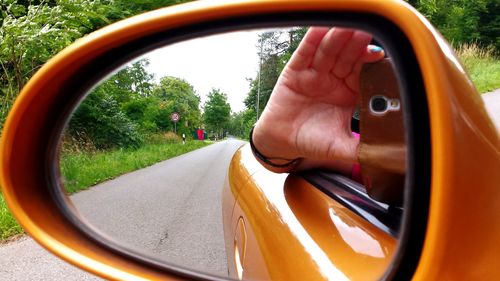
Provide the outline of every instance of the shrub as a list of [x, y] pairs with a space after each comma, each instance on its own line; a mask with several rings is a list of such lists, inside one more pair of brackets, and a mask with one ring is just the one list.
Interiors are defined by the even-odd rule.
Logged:
[[168, 132], [164, 134], [165, 140], [168, 143], [176, 143], [181, 141], [182, 139], [182, 138], [173, 132]]
[[120, 109], [115, 99], [111, 96], [103, 93], [99, 91], [95, 91], [87, 97], [84, 101], [78, 108], [72, 117], [69, 124], [69, 133], [80, 141], [85, 139], [78, 139], [80, 136], [91, 139], [97, 149], [107, 149], [115, 147], [131, 147], [138, 148], [143, 142], [136, 126]]
[[83, 134], [78, 134], [78, 132], [76, 136], [71, 135], [66, 129], [61, 139], [60, 148], [61, 146], [62, 153], [68, 153], [72, 152], [76, 153], [87, 152], [92, 152], [97, 150], [96, 146], [91, 139], [87, 136]]

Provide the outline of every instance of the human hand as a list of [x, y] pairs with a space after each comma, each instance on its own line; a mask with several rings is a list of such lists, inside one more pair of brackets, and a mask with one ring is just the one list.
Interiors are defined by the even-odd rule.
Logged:
[[311, 27], [306, 34], [299, 46], [282, 72], [266, 107], [254, 129], [253, 140], [255, 146], [265, 157], [289, 159], [302, 158], [318, 160], [335, 160], [351, 164], [356, 162], [359, 140], [353, 137], [350, 126], [353, 113], [359, 98], [359, 77], [363, 63], [378, 61], [384, 57], [384, 53], [381, 48], [369, 44], [372, 38], [369, 34], [362, 31], [342, 28]]

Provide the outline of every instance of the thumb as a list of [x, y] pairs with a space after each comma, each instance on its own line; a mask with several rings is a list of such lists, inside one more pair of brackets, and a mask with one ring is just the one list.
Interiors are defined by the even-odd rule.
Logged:
[[385, 54], [384, 50], [380, 47], [375, 45], [368, 45], [365, 52], [364, 53], [361, 57], [359, 61], [366, 63], [375, 62], [384, 58]]

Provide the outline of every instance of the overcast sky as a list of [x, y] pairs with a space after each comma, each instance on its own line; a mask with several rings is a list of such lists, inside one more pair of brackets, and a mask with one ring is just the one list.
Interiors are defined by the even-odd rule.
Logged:
[[210, 36], [182, 42], [158, 49], [144, 56], [150, 60], [149, 71], [154, 74], [157, 80], [165, 76], [172, 76], [184, 79], [192, 85], [197, 93], [201, 98], [201, 104], [203, 105], [209, 92], [213, 88], [218, 88], [227, 95], [233, 112], [238, 112], [245, 108], [243, 101], [249, 91], [249, 83], [245, 78], [255, 78], [258, 72], [258, 35], [261, 31], [243, 31]]

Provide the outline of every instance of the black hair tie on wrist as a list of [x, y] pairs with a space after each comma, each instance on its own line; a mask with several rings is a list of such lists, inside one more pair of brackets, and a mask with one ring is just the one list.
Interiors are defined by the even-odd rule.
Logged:
[[[253, 126], [250, 132], [250, 139], [249, 139], [251, 149], [255, 157], [262, 162], [272, 167], [282, 169], [288, 169], [290, 170], [294, 168], [300, 162], [301, 158], [292, 159], [278, 158], [270, 158], [265, 156], [261, 153], [258, 151], [253, 142], [253, 132], [254, 128]], [[282, 164], [277, 164], [270, 161], [272, 159], [289, 161], [289, 162]]]

